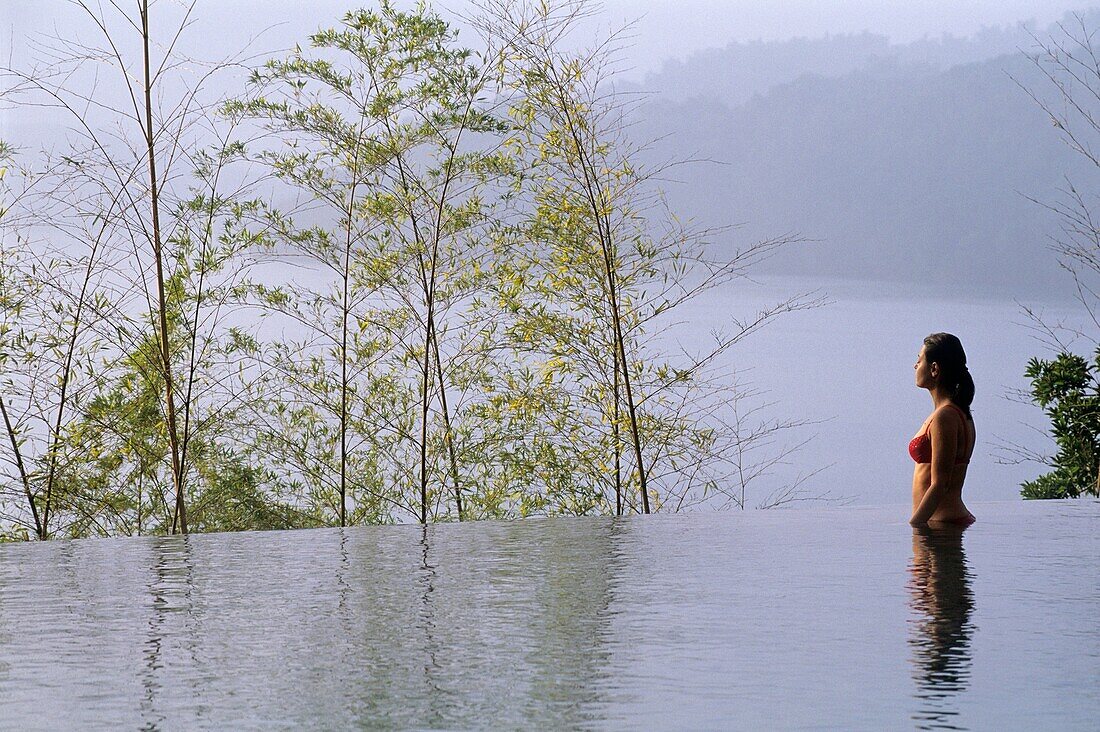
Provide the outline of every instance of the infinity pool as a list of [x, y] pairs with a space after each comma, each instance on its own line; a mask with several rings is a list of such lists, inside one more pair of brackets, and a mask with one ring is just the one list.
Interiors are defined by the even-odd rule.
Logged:
[[562, 519], [420, 527], [409, 526], [7, 545], [0, 547], [0, 728], [258, 729], [489, 728], [706, 729], [1095, 729], [1100, 715], [1100, 501], [974, 504], [980, 522], [964, 531], [915, 531], [906, 524], [907, 509], [813, 509], [601, 519]]

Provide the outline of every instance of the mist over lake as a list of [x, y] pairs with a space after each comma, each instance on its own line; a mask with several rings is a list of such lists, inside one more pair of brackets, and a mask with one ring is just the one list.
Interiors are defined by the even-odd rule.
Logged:
[[[656, 180], [676, 215], [705, 227], [737, 225], [737, 242], [794, 233], [813, 241], [813, 246], [786, 248], [756, 269], [761, 274], [923, 283], [926, 293], [950, 298], [971, 296], [1065, 300], [1071, 296], [1049, 243], [1059, 224], [1048, 209], [1072, 183], [1086, 183], [1093, 174], [1089, 162], [1069, 148], [1035, 100], [1050, 99], [1043, 74], [1034, 61], [1038, 40], [1061, 25], [1096, 24], [1100, 10], [1074, 7], [1081, 19], [1056, 2], [1034, 4], [1031, 16], [1005, 5], [1002, 18], [967, 33], [950, 32], [899, 41], [872, 30], [770, 40], [735, 40], [724, 43], [691, 39], [691, 50], [678, 58], [635, 60], [654, 40], [647, 24], [616, 42], [619, 73], [609, 79], [629, 112], [627, 133], [633, 144], [644, 147], [639, 159], [654, 166], [676, 163]], [[241, 53], [260, 60], [299, 40], [296, 31], [310, 32], [337, 19], [344, 6], [331, 1], [304, 9], [275, 4], [270, 25], [250, 29], [247, 4], [199, 9], [191, 34], [181, 40], [189, 53], [216, 59]], [[69, 7], [45, 5], [9, 10], [15, 51], [27, 55], [52, 32], [75, 32], [80, 18]], [[8, 107], [0, 109], [0, 136], [23, 149], [57, 145], [65, 136], [54, 110]], [[630, 13], [622, 1], [591, 22], [592, 28], [616, 28]], [[854, 11], [838, 7], [838, 20]]]
[[745, 239], [795, 231], [815, 242], [814, 246], [786, 249], [761, 267], [768, 273], [922, 283], [926, 294], [947, 298], [979, 296], [1069, 299], [1062, 272], [1049, 247], [1060, 222], [1045, 206], [1057, 202], [1072, 185], [1083, 186], [1096, 177], [1092, 164], [1060, 138], [1049, 116], [1029, 94], [1043, 100], [1048, 81], [1028, 54], [1035, 52], [1034, 29], [1015, 28], [976, 37], [891, 45], [883, 37], [868, 35], [771, 43], [735, 44], [689, 57], [624, 88], [634, 107], [633, 140], [647, 147], [645, 157], [653, 163], [681, 160], [699, 161], [671, 168], [664, 176], [669, 203], [676, 212], [709, 226], [736, 224]]
[[[928, 411], [927, 395], [912, 385], [912, 364], [923, 336], [937, 330], [961, 336], [977, 386], [978, 445], [968, 485], [978, 499], [1009, 499], [1043, 467], [1035, 463], [1010, 464], [1015, 450], [1041, 456], [1052, 451], [1045, 418], [1037, 408], [1018, 402], [1029, 357], [1052, 355], [1029, 328], [1022, 308], [1034, 307], [1052, 321], [1089, 327], [1051, 244], [1059, 234], [1059, 219], [1049, 208], [1071, 185], [1087, 186], [1096, 173], [1087, 161], [1068, 147], [1042, 105], [1046, 79], [1037, 58], [1038, 40], [1062, 26], [1100, 22], [1100, 11], [1085, 9], [1075, 16], [1048, 2], [1029, 16], [1007, 8], [984, 24], [918, 36], [852, 30], [838, 20], [840, 32], [763, 40], [743, 36], [681, 45], [680, 56], [633, 65], [629, 31], [617, 42], [616, 69], [598, 88], [616, 93], [624, 111], [622, 138], [657, 175], [646, 181], [678, 223], [712, 231], [701, 237], [706, 253], [718, 259], [772, 236], [793, 240], [750, 268], [750, 280], [733, 279], [670, 316], [678, 328], [654, 342], [699, 352], [710, 344], [710, 332], [798, 292], [828, 300], [822, 307], [783, 315], [721, 356], [740, 386], [759, 391], [741, 404], [763, 418], [809, 423], [776, 436], [775, 450], [806, 442], [756, 479], [745, 501], [752, 506], [801, 479], [799, 498], [825, 497], [863, 504], [905, 504], [911, 468], [903, 448]], [[208, 92], [212, 98], [230, 98], [245, 86], [245, 69], [302, 42], [309, 31], [338, 21], [340, 10], [330, 3], [307, 9], [273, 6], [272, 27], [249, 27], [248, 3], [198, 11], [180, 47], [195, 55], [225, 56], [247, 46], [240, 68], [231, 65]], [[58, 109], [12, 104], [0, 110], [0, 135], [24, 156], [41, 147], [58, 155], [72, 139]], [[19, 7], [4, 18], [13, 24], [13, 52], [29, 56], [45, 42], [41, 33], [74, 34], [78, 19], [71, 9]], [[306, 272], [268, 263], [265, 270], [294, 283], [333, 284]], [[340, 216], [306, 209], [297, 222], [324, 227], [339, 226]], [[97, 79], [95, 89], [105, 97], [122, 91], [114, 81]], [[461, 18], [455, 24], [458, 41], [475, 39], [473, 29]], [[615, 27], [608, 15], [595, 17], [583, 30]], [[263, 188], [260, 198], [276, 206], [290, 200]], [[236, 315], [232, 327], [252, 328], [257, 321]], [[654, 40], [644, 29], [635, 40], [641, 49]], [[105, 104], [90, 113], [110, 117], [113, 107]], [[265, 335], [295, 332], [264, 326]]]

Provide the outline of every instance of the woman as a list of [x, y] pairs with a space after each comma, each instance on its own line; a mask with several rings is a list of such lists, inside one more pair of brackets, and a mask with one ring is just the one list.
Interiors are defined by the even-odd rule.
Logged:
[[961, 492], [974, 446], [976, 434], [970, 408], [975, 392], [974, 383], [967, 369], [965, 352], [958, 338], [948, 333], [936, 333], [926, 337], [914, 369], [916, 386], [929, 390], [934, 406], [933, 411], [909, 446], [910, 455], [916, 464], [912, 485], [913, 511], [910, 523], [916, 527], [931, 522], [944, 522], [968, 524], [975, 520], [962, 501]]

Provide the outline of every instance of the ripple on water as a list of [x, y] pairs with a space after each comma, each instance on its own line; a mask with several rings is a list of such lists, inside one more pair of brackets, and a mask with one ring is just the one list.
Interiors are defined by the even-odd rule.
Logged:
[[1095, 569], [1100, 501], [976, 505], [979, 522], [964, 531], [912, 531], [901, 509], [823, 509], [624, 518], [559, 519], [427, 527], [401, 526], [0, 546], [0, 721], [5, 728], [122, 727], [210, 729], [455, 728], [501, 727], [713, 729], [717, 727], [986, 729], [1008, 726], [1083, 729], [1100, 714], [1100, 630], [1090, 619], [1100, 610], [1100, 580]]

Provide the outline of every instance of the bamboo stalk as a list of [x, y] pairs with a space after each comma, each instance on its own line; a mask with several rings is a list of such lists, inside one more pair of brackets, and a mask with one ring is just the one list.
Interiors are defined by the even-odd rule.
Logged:
[[5, 400], [0, 396], [0, 408], [5, 424], [6, 431], [10, 440], [16, 460], [17, 466], [34, 521], [38, 538], [42, 540], [47, 539], [46, 527], [40, 520], [30, 486], [29, 477], [26, 470], [13, 426], [6, 408]]
[[562, 110], [578, 155], [586, 195], [593, 214], [603, 255], [607, 292], [614, 332], [615, 346], [618, 352], [617, 366], [621, 366], [620, 372], [626, 397], [632, 443], [634, 449], [642, 501], [643, 513], [650, 514], [646, 472], [643, 457], [635, 403], [633, 396], [622, 326], [622, 319], [619, 305], [613, 241], [605, 219], [602, 190], [597, 194], [598, 184], [594, 181], [595, 169], [584, 148], [576, 122], [570, 111], [569, 101], [565, 97], [561, 82], [556, 79], [558, 96]]
[[438, 339], [433, 332], [433, 345], [437, 374], [442, 413], [444, 424], [444, 439], [448, 452], [453, 483], [456, 506], [459, 521], [463, 521], [463, 512], [462, 495], [456, 453], [454, 447], [452, 430], [446, 394], [446, 390], [440, 358]]
[[171, 451], [173, 482], [175, 493], [175, 503], [171, 530], [173, 534], [179, 529], [180, 533], [188, 534], [182, 467], [176, 417], [167, 316], [167, 300], [159, 212], [159, 192], [156, 168], [152, 108], [152, 86], [150, 53], [149, 8], [148, 0], [142, 0], [140, 9], [142, 25], [145, 115], [145, 132], [149, 173], [153, 244], [157, 280], [158, 314], [161, 366], [165, 383], [165, 399], [168, 433]]
[[615, 473], [614, 482], [616, 506], [616, 516], [623, 516], [622, 479], [621, 470], [620, 430], [619, 423], [620, 415], [619, 374], [617, 362], [613, 372], [613, 437]]

